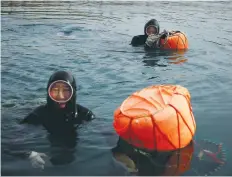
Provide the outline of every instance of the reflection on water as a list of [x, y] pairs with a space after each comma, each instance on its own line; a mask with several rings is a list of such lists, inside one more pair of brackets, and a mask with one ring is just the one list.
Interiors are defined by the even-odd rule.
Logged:
[[159, 152], [155, 151], [149, 154], [141, 150], [134, 150], [129, 144], [125, 143], [121, 143], [120, 139], [117, 146], [111, 150], [113, 154], [115, 159], [116, 159], [125, 165], [133, 175], [146, 176], [178, 176], [182, 175], [187, 176], [191, 175], [197, 176], [212, 175], [214, 171], [219, 171], [225, 162], [225, 157], [224, 148], [221, 144], [217, 144], [207, 140], [193, 141], [188, 145], [182, 149], [166, 152]]
[[[120, 164], [114, 161], [110, 149], [115, 146], [117, 140], [112, 125], [113, 112], [126, 97], [135, 91], [153, 84], [173, 83], [185, 86], [191, 93], [193, 109], [198, 128], [196, 134], [199, 139], [206, 138], [219, 142], [223, 142], [227, 152], [227, 161], [214, 175], [231, 175], [232, 158], [231, 153], [231, 139], [227, 135], [231, 135], [231, 84], [232, 67], [231, 56], [231, 28], [232, 24], [231, 15], [232, 2], [193, 2], [123, 1], [100, 1], [1, 1], [1, 30], [2, 34], [1, 53], [1, 77], [2, 85], [1, 89], [2, 121], [2, 147], [11, 147], [15, 150], [34, 150], [53, 154], [53, 163], [61, 164], [62, 160], [67, 164], [58, 166], [54, 165], [47, 166], [43, 171], [32, 168], [27, 159], [20, 159], [2, 154], [2, 174], [15, 175], [89, 175], [126, 175], [128, 171]], [[16, 119], [21, 119], [39, 105], [46, 102], [46, 84], [50, 74], [62, 68], [71, 72], [77, 78], [78, 88], [78, 102], [92, 110], [99, 117], [95, 121], [78, 130], [77, 142], [73, 141], [67, 142], [69, 146], [65, 147], [55, 139], [48, 139], [45, 130], [38, 130], [34, 127], [24, 129], [18, 125]], [[145, 52], [143, 47], [135, 48], [129, 45], [133, 36], [143, 34], [143, 26], [151, 17], [159, 20], [161, 29], [184, 31], [189, 40], [190, 50], [181, 52], [161, 51]], [[210, 158], [204, 154], [200, 163], [198, 159], [192, 164], [190, 169], [202, 167], [197, 171], [206, 172], [215, 168], [215, 163], [209, 165]], [[194, 173], [190, 170], [190, 175]]]
[[75, 159], [75, 148], [78, 142], [78, 138], [77, 134], [70, 134], [67, 138], [67, 136], [59, 137], [52, 135], [48, 135], [48, 139], [50, 143], [51, 149], [50, 153], [49, 154], [51, 163], [54, 165], [61, 165], [68, 164], [74, 161]]
[[189, 60], [185, 57], [185, 53], [188, 51], [186, 50], [173, 51], [169, 50], [170, 51], [164, 50], [156, 50], [154, 51], [146, 51], [146, 53], [144, 57], [143, 56], [143, 61], [145, 64], [145, 66], [154, 66], [165, 67], [168, 65], [166, 64], [159, 64], [159, 61], [164, 59], [168, 60], [167, 63], [172, 64], [180, 64], [188, 61]]

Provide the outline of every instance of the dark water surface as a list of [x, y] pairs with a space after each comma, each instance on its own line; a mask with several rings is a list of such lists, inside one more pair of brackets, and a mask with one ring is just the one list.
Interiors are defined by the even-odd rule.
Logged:
[[[153, 84], [179, 84], [189, 89], [192, 97], [192, 104], [197, 126], [196, 139], [206, 139], [219, 143], [223, 143], [227, 160], [225, 165], [214, 174], [221, 175], [232, 175], [232, 137], [232, 76], [232, 19], [232, 2], [142, 2], [138, 3], [128, 2], [120, 3], [106, 2], [102, 3], [84, 2], [73, 2], [65, 3], [59, 2], [45, 3], [37, 2], [33, 3], [27, 2], [18, 3], [2, 2], [1, 31], [1, 116], [1, 132], [2, 148], [7, 147], [17, 150], [23, 150], [28, 149], [46, 153], [50, 151], [50, 147], [46, 132], [40, 128], [31, 128], [29, 135], [28, 130], [17, 124], [17, 120], [21, 119], [36, 107], [46, 101], [46, 85], [49, 77], [54, 71], [62, 69], [72, 72], [77, 79], [78, 87], [78, 102], [92, 110], [99, 118], [90, 124], [82, 126], [79, 131], [79, 140], [74, 152], [70, 152], [70, 158], [76, 159], [69, 165], [53, 166], [48, 163], [43, 171], [31, 167], [28, 160], [12, 157], [2, 154], [2, 175], [127, 175], [127, 170], [113, 159], [110, 150], [116, 143], [116, 137], [112, 128], [113, 112], [125, 98], [135, 91]], [[146, 54], [142, 48], [134, 48], [129, 45], [131, 38], [135, 35], [143, 33], [143, 24], [152, 17], [160, 21], [161, 29], [174, 29], [187, 33], [190, 49], [185, 53], [164, 53]]]

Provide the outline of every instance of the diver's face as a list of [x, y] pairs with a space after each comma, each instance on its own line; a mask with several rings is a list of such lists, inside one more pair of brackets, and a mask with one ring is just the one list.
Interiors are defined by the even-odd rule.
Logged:
[[157, 34], [157, 29], [153, 26], [148, 26], [146, 30], [146, 34], [149, 35], [153, 34]]
[[71, 86], [68, 82], [62, 81], [56, 81], [54, 82], [50, 85], [48, 92], [49, 92], [49, 94], [50, 98], [54, 101], [58, 103], [59, 103], [60, 108], [64, 108], [66, 105], [66, 104], [71, 98], [73, 94], [73, 90]]

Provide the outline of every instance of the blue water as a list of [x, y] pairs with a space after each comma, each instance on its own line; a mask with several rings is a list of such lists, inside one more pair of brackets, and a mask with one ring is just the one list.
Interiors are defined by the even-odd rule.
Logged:
[[[188, 88], [192, 97], [192, 104], [197, 126], [196, 139], [209, 139], [217, 143], [223, 143], [227, 159], [226, 163], [215, 175], [232, 175], [232, 143], [231, 139], [232, 111], [232, 80], [231, 76], [232, 58], [232, 2], [226, 2], [142, 2], [138, 3], [132, 2], [74, 2], [64, 3], [60, 2], [40, 3], [23, 2], [19, 3], [12, 1], [8, 6], [2, 3], [1, 30], [1, 124], [1, 133], [2, 147], [8, 146], [20, 150], [28, 149], [43, 152], [49, 152], [50, 147], [46, 131], [40, 128], [33, 128], [25, 129], [17, 124], [17, 120], [21, 119], [36, 107], [46, 102], [46, 85], [49, 77], [53, 72], [61, 69], [69, 71], [76, 77], [78, 86], [78, 93], [77, 102], [89, 108], [98, 116], [97, 120], [80, 128], [78, 145], [71, 156], [75, 159], [72, 164], [60, 166], [53, 166], [48, 163], [43, 171], [31, 167], [28, 160], [1, 155], [2, 174], [9, 175], [126, 175], [126, 169], [112, 158], [110, 150], [116, 143], [116, 137], [112, 127], [113, 111], [120, 105], [122, 101], [135, 91], [154, 84], [178, 84]], [[189, 50], [185, 53], [156, 53], [152, 55], [146, 54], [142, 47], [134, 48], [128, 44], [134, 35], [142, 34], [144, 23], [151, 18], [155, 18], [160, 21], [161, 29], [173, 29], [185, 32], [189, 40]]]

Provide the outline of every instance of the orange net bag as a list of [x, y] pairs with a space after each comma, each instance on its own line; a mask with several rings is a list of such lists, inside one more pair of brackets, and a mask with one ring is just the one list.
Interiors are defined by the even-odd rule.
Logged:
[[171, 49], [180, 50], [184, 50], [189, 48], [189, 45], [188, 40], [185, 34], [181, 32], [176, 32], [167, 37], [167, 39], [161, 39], [160, 41], [161, 49]]
[[114, 115], [114, 120], [113, 125], [116, 132], [121, 138], [138, 148], [149, 150], [167, 151], [185, 147], [192, 139], [196, 130], [196, 125], [190, 101], [190, 92], [185, 88], [178, 85], [158, 85], [148, 87], [134, 93], [123, 102], [120, 107], [115, 110]]

